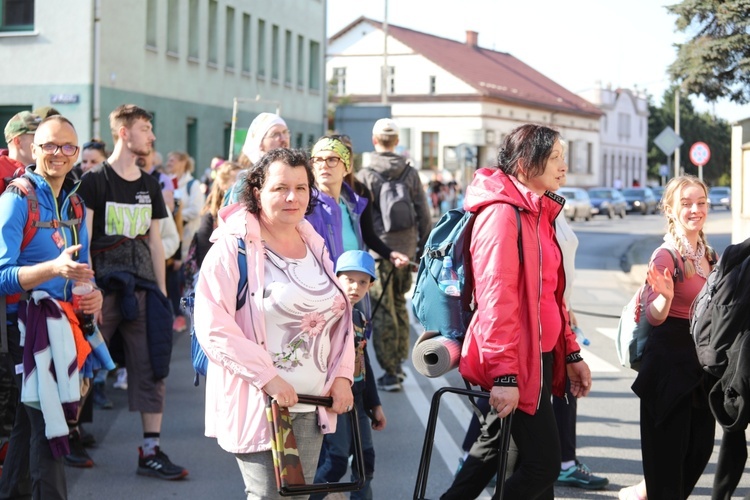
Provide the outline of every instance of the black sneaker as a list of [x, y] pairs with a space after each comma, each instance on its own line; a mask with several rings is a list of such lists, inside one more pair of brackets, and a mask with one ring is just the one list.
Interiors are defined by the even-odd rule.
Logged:
[[167, 455], [161, 451], [158, 445], [155, 449], [155, 454], [143, 457], [143, 449], [139, 446], [139, 457], [137, 474], [154, 477], [167, 480], [173, 480], [180, 479], [188, 475], [188, 471], [182, 467], [174, 464], [170, 461]]
[[86, 448], [96, 447], [96, 440], [94, 436], [90, 433], [84, 429], [82, 425], [78, 425], [78, 430], [79, 438], [82, 445]]
[[71, 467], [82, 468], [90, 468], [94, 466], [94, 462], [88, 454], [81, 441], [78, 431], [73, 430], [69, 435], [70, 454], [64, 456], [64, 464]]
[[609, 483], [608, 479], [604, 477], [595, 476], [587, 466], [581, 463], [576, 460], [576, 464], [569, 468], [560, 471], [557, 481], [557, 485], [569, 486], [573, 486], [585, 489], [594, 490], [604, 489]]
[[397, 371], [396, 375], [400, 383], [405, 381], [407, 375], [406, 374], [400, 366]]
[[386, 391], [391, 392], [396, 392], [401, 390], [402, 386], [397, 375], [386, 374], [377, 379], [379, 388]]

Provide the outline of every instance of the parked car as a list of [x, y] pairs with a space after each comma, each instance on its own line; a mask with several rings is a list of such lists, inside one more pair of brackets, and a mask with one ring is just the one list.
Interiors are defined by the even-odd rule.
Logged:
[[728, 187], [713, 187], [709, 189], [708, 197], [708, 201], [711, 209], [715, 209], [721, 207], [731, 211], [731, 189]]
[[657, 201], [657, 207], [661, 206], [661, 201], [665, 188], [664, 186], [652, 186], [651, 189]]
[[592, 215], [605, 215], [612, 219], [616, 214], [621, 218], [625, 217], [627, 210], [627, 203], [621, 192], [613, 188], [600, 187], [596, 188], [590, 188], [588, 191], [592, 207]]
[[656, 213], [658, 201], [654, 195], [653, 191], [647, 187], [636, 187], [632, 188], [627, 188], [622, 190], [622, 193], [627, 203], [627, 212], [639, 212], [644, 215], [648, 215], [650, 213]]
[[582, 218], [588, 221], [592, 219], [592, 207], [588, 193], [584, 189], [578, 188], [570, 188], [566, 187], [558, 190], [557, 194], [563, 196], [566, 200], [564, 208], [564, 214], [569, 220], [574, 221], [578, 218]]

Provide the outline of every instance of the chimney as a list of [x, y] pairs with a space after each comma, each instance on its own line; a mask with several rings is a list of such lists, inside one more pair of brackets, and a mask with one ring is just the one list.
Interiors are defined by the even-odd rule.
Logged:
[[466, 30], [466, 44], [472, 48], [476, 48], [478, 45], [478, 32], [470, 30]]

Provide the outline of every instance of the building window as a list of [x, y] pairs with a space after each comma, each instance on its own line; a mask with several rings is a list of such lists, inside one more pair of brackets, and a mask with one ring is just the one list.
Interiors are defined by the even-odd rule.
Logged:
[[303, 133], [297, 133], [296, 136], [295, 148], [300, 149], [303, 147], [304, 135]]
[[630, 121], [631, 115], [624, 113], [618, 113], [618, 134], [620, 137], [627, 138], [631, 137], [631, 125]]
[[0, 31], [30, 31], [34, 29], [34, 0], [0, 0], [2, 4], [0, 12]]
[[304, 88], [304, 38], [302, 35], [298, 35], [297, 44], [297, 84], [299, 88]]
[[199, 58], [199, 23], [198, 19], [199, 13], [199, 0], [190, 0], [189, 5], [189, 14], [188, 27], [189, 31], [188, 36], [188, 58], [198, 60]]
[[292, 67], [293, 61], [292, 50], [293, 52], [292, 43], [292, 35], [291, 31], [287, 30], [285, 32], [285, 41], [284, 72], [285, 70], [284, 81], [285, 85], [291, 86], [292, 80]]
[[265, 77], [266, 71], [266, 62], [265, 21], [261, 19], [258, 22], [258, 40], [257, 47], [258, 51], [257, 64], [257, 75], [260, 77]]
[[208, 62], [214, 66], [218, 64], [218, 0], [209, 0], [208, 19]]
[[147, 0], [147, 8], [146, 31], [146, 46], [152, 48], [157, 48], [157, 0]]
[[272, 72], [271, 77], [273, 82], [278, 82], [280, 78], [280, 66], [279, 27], [276, 25], [272, 25], [272, 45], [271, 49], [272, 61]]
[[167, 53], [170, 54], [175, 55], [179, 54], [179, 4], [178, 0], [168, 0], [167, 27]]
[[225, 46], [225, 68], [233, 71], [235, 67], [235, 9], [227, 5], [226, 10]]
[[186, 121], [186, 136], [187, 152], [194, 160], [197, 159], [198, 150], [197, 149], [199, 143], [198, 132], [198, 124], [197, 119], [192, 117], [188, 117]]
[[592, 174], [593, 172], [593, 145], [590, 141], [587, 144], [587, 159], [586, 170], [588, 174]]
[[421, 168], [435, 170], [438, 168], [438, 141], [439, 137], [438, 132], [422, 132], [422, 163]]
[[333, 69], [333, 81], [334, 91], [336, 95], [342, 96], [346, 95], [346, 67], [339, 67]]
[[429, 94], [431, 94], [431, 95], [436, 93], [436, 76], [430, 76], [429, 79]]
[[242, 71], [245, 73], [251, 73], [251, 16], [247, 13], [243, 14], [242, 29]]
[[395, 94], [395, 67], [389, 65], [388, 70], [388, 94], [390, 95]]
[[315, 41], [310, 41], [309, 70], [309, 88], [312, 90], [321, 90], [321, 64], [320, 43]]

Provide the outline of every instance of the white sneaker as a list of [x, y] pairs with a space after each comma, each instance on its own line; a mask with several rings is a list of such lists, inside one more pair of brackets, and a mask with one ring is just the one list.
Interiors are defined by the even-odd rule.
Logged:
[[128, 386], [127, 377], [127, 368], [117, 368], [117, 380], [113, 384], [113, 388], [123, 390], [127, 390]]

